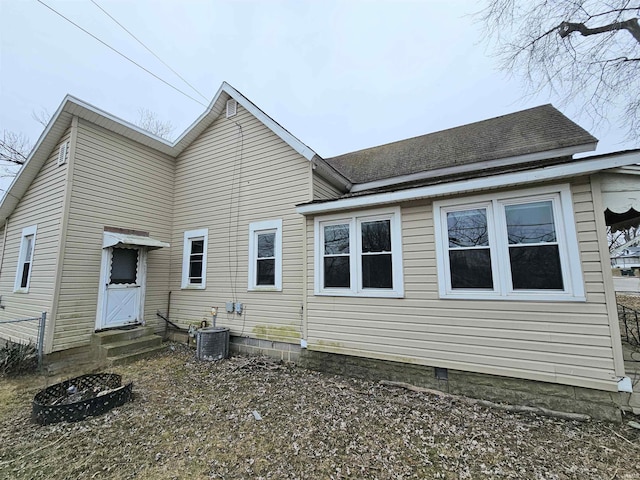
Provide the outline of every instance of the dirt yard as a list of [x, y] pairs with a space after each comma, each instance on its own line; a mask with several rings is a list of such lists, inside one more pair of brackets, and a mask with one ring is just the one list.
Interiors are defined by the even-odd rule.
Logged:
[[0, 380], [0, 477], [10, 479], [118, 479], [133, 478], [192, 479], [201, 478], [314, 479], [367, 478], [384, 479], [425, 478], [640, 479], [640, 431], [625, 425], [569, 421], [505, 412], [468, 404], [460, 400], [312, 372], [260, 358], [237, 357], [217, 363], [198, 363], [190, 349], [174, 344], [164, 353], [154, 358], [111, 370], [134, 382], [135, 400], [102, 416], [76, 423], [41, 426], [30, 423], [31, 398], [53, 380], [39, 377]]

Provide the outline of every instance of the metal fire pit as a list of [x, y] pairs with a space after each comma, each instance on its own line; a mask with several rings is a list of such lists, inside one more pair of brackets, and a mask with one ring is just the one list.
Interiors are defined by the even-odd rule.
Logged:
[[39, 424], [43, 425], [61, 422], [73, 422], [81, 420], [89, 416], [96, 416], [105, 413], [115, 407], [120, 406], [132, 399], [132, 383], [122, 386], [122, 379], [121, 375], [110, 373], [99, 373], [80, 376], [51, 386], [41, 391], [35, 395], [32, 405], [32, 421]]

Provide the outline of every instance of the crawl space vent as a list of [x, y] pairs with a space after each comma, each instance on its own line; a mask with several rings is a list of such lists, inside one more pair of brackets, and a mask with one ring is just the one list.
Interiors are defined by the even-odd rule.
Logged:
[[237, 112], [237, 103], [235, 100], [231, 99], [226, 102], [226, 118], [229, 118], [235, 116]]
[[68, 142], [65, 142], [60, 146], [57, 159], [57, 164], [59, 165], [63, 165], [66, 163], [67, 157], [68, 146]]

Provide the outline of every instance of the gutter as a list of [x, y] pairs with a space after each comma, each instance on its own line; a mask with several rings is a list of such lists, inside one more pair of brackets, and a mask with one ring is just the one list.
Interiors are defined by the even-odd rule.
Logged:
[[334, 186], [345, 192], [348, 192], [352, 190], [353, 184], [344, 176], [338, 172], [338, 171], [319, 156], [316, 154], [310, 159], [314, 170], [317, 170], [318, 174], [327, 180]]

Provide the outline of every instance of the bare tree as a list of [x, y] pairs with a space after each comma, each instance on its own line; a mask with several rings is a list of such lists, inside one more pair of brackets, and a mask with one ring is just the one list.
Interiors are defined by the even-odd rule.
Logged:
[[625, 225], [627, 226], [607, 227], [607, 235], [609, 242], [609, 250], [612, 252], [622, 247], [631, 243], [637, 238], [640, 237], [640, 225]]
[[25, 163], [31, 148], [31, 144], [27, 137], [20, 133], [15, 133], [7, 130], [3, 130], [2, 138], [0, 138], [0, 161], [15, 165], [21, 165]]
[[487, 0], [488, 5], [476, 15], [485, 28], [485, 38], [495, 49], [503, 69], [514, 74], [522, 74], [530, 94], [548, 90], [560, 95], [562, 103], [580, 102], [584, 113], [596, 124], [608, 121], [612, 111], [622, 111], [618, 122], [631, 141], [640, 142], [640, 2], [628, 0]]
[[17, 134], [11, 131], [3, 130], [0, 140], [0, 193], [5, 190], [4, 186], [8, 185], [8, 181], [3, 179], [15, 177], [21, 167], [26, 161], [31, 149], [31, 145], [27, 137], [22, 134]]
[[48, 124], [50, 120], [52, 115], [51, 114], [46, 108], [41, 108], [40, 111], [36, 112], [37, 111], [32, 111], [32, 117], [33, 119], [44, 127], [46, 127]]
[[144, 108], [138, 108], [139, 120], [135, 123], [141, 128], [155, 135], [165, 139], [169, 139], [175, 128], [170, 121], [160, 121], [156, 113]]

